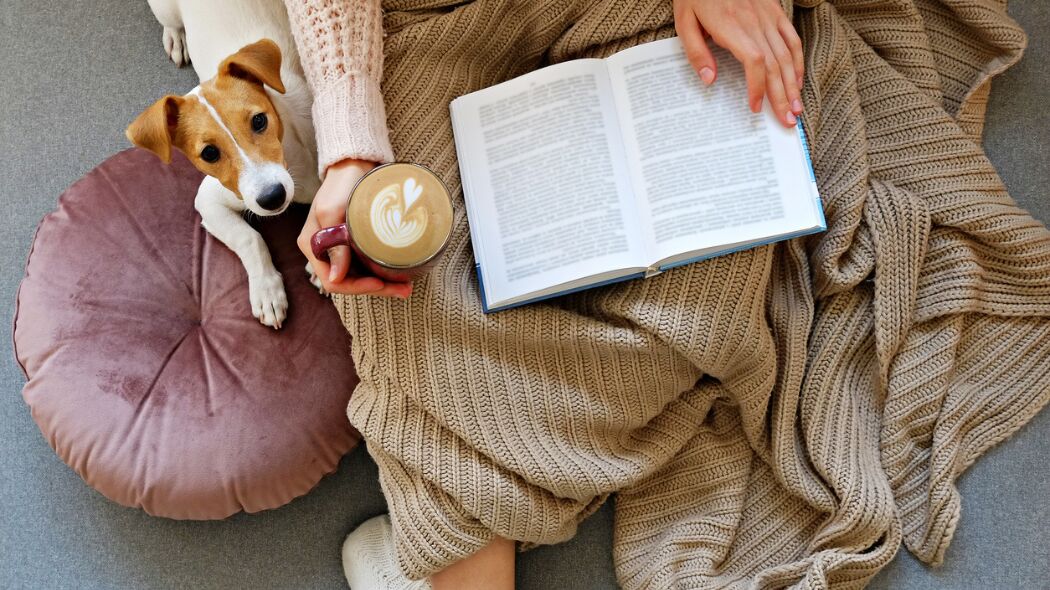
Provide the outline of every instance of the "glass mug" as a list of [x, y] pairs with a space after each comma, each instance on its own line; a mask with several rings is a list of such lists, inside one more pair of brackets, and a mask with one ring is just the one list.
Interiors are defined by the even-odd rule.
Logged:
[[390, 282], [409, 282], [422, 275], [434, 265], [450, 239], [453, 217], [451, 198], [447, 187], [431, 170], [421, 165], [398, 162], [378, 166], [367, 173], [357, 182], [349, 197], [346, 210], [346, 222], [337, 226], [321, 229], [312, 236], [311, 247], [316, 258], [327, 261], [329, 248], [345, 245], [350, 247], [356, 260], [373, 275]]

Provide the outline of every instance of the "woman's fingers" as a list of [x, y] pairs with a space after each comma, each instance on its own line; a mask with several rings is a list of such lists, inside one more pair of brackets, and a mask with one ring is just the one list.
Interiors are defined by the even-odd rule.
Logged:
[[406, 298], [412, 293], [412, 283], [389, 283], [373, 276], [348, 276], [341, 282], [332, 286], [330, 292], [348, 295], [367, 295]]
[[411, 295], [413, 288], [412, 283], [385, 283], [383, 288], [376, 292], [372, 293], [373, 295], [389, 297], [396, 297], [406, 299]]
[[790, 21], [786, 16], [781, 14], [778, 20], [778, 29], [780, 35], [791, 54], [794, 68], [795, 79], [800, 92], [804, 84], [805, 57], [801, 41], [796, 30]]
[[348, 246], [336, 246], [328, 250], [328, 256], [330, 264], [329, 272], [326, 274], [330, 283], [339, 283], [346, 277], [349, 270], [351, 254], [350, 250]]
[[[351, 254], [349, 246], [337, 246], [328, 250], [328, 256], [330, 264], [328, 272], [321, 276], [326, 277], [329, 283], [338, 283], [343, 280], [349, 270]], [[315, 202], [314, 206], [316, 223], [321, 228], [336, 227], [345, 221], [345, 213], [340, 203], [339, 207], [327, 207], [321, 202]]]
[[748, 100], [751, 111], [756, 113], [761, 111], [763, 99], [767, 92], [767, 76], [765, 55], [761, 48], [750, 39], [745, 36], [743, 30], [733, 31], [734, 35], [738, 36], [738, 40], [727, 48], [743, 65], [748, 88]]
[[[796, 114], [793, 107], [793, 101], [797, 101], [798, 91], [794, 79], [793, 68], [789, 60], [790, 56], [785, 47], [775, 47], [767, 41], [767, 45], [765, 49], [765, 64], [767, 80], [767, 92], [773, 112], [782, 124], [790, 127], [796, 124]], [[787, 69], [785, 72], [781, 58], [787, 59]]]
[[[766, 38], [761, 26], [732, 29], [725, 36], [727, 40], [726, 47], [743, 65], [748, 86], [749, 104], [752, 112], [761, 112], [763, 98], [768, 98], [771, 106], [778, 119], [787, 126], [793, 126], [796, 121], [791, 98], [785, 85], [784, 74], [775, 52]], [[787, 58], [791, 57], [785, 46], [783, 54]], [[787, 75], [793, 79], [793, 65]], [[793, 81], [790, 88], [797, 88]]]
[[707, 86], [715, 81], [717, 74], [716, 62], [704, 38], [699, 22], [694, 14], [690, 12], [676, 17], [675, 22], [676, 31], [681, 41], [688, 60], [701, 79]]
[[796, 122], [796, 118], [802, 111], [799, 88], [792, 55], [777, 26], [778, 14], [769, 14], [762, 17], [763, 29], [769, 52], [767, 56], [767, 70], [770, 76], [776, 78], [776, 83], [772, 84], [771, 100], [774, 106], [774, 111], [781, 122], [788, 126], [793, 126]]
[[334, 292], [351, 295], [375, 294], [384, 288], [385, 284], [381, 279], [371, 276], [347, 276], [334, 285]]
[[791, 110], [779, 66], [775, 58], [767, 53], [764, 62], [766, 77], [767, 93], [772, 110], [778, 119], [786, 126], [793, 126], [797, 120]]
[[761, 111], [763, 99], [768, 91], [768, 86], [766, 62], [767, 45], [760, 30], [761, 21], [759, 20], [758, 9], [752, 2], [735, 0], [731, 2], [721, 2], [722, 9], [718, 14], [709, 16], [712, 24], [702, 21], [700, 25], [705, 26], [717, 43], [731, 52], [744, 68], [748, 89], [748, 100], [751, 111], [756, 113]]

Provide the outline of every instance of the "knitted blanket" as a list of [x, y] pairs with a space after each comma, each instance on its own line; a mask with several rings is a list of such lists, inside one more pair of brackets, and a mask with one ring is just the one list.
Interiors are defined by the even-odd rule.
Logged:
[[623, 588], [859, 588], [892, 559], [902, 541], [924, 562], [940, 563], [958, 522], [960, 499], [954, 481], [979, 455], [1017, 429], [1050, 399], [1050, 232], [1013, 202], [979, 145], [990, 78], [1020, 58], [1026, 39], [1001, 0], [807, 0], [790, 7], [806, 52], [805, 118], [829, 229], [820, 235], [742, 252], [633, 281], [490, 315], [482, 314], [448, 111], [451, 99], [554, 62], [602, 55], [673, 34], [670, 0], [393, 0], [386, 2], [384, 94], [398, 159], [426, 164], [441, 175], [457, 193], [454, 236], [442, 262], [406, 302], [364, 297], [337, 298], [361, 380], [347, 411], [376, 461], [391, 513], [400, 565], [412, 577], [421, 578], [480, 548], [496, 534], [530, 544], [564, 542], [581, 521], [615, 493], [614, 559]]

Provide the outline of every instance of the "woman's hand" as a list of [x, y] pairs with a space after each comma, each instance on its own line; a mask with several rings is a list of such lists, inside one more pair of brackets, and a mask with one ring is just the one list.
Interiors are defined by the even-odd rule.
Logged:
[[346, 206], [351, 191], [362, 176], [377, 165], [372, 162], [347, 159], [331, 165], [321, 186], [315, 196], [307, 219], [297, 241], [299, 248], [307, 258], [327, 292], [351, 295], [364, 294], [407, 298], [413, 289], [411, 283], [390, 283], [373, 276], [347, 276], [350, 267], [351, 251], [348, 246], [339, 246], [328, 250], [330, 263], [314, 257], [311, 246], [311, 238], [319, 229], [336, 226], [345, 222]]
[[710, 36], [716, 44], [728, 50], [743, 64], [747, 79], [750, 109], [755, 113], [761, 110], [764, 96], [768, 98], [777, 116], [785, 126], [793, 126], [802, 110], [800, 92], [803, 82], [804, 58], [799, 36], [776, 0], [674, 0], [675, 27], [691, 64], [705, 84], [712, 85], [717, 75], [716, 62], [705, 41], [705, 34]]

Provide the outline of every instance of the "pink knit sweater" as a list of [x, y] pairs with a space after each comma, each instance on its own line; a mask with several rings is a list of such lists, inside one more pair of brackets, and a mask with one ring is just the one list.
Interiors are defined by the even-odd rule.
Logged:
[[381, 88], [383, 51], [381, 0], [285, 0], [291, 26], [307, 81], [314, 95], [313, 117], [318, 147], [319, 172], [323, 176], [328, 166], [343, 159], [352, 158], [380, 162], [393, 161]]

